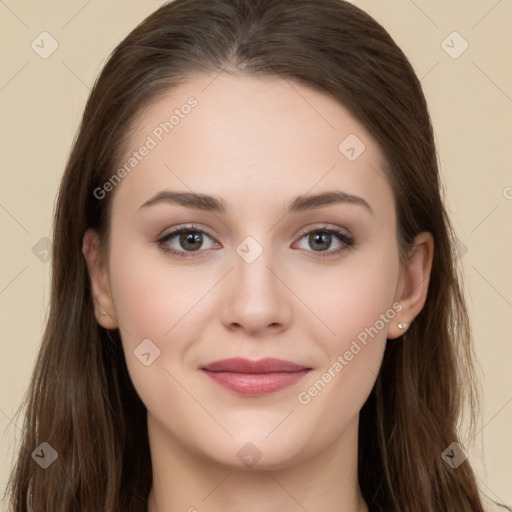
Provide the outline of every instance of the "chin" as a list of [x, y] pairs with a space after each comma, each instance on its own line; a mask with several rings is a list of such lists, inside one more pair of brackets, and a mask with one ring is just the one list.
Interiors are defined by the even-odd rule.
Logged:
[[313, 447], [312, 442], [308, 443], [304, 440], [290, 436], [288, 432], [284, 430], [280, 434], [274, 433], [267, 438], [263, 435], [258, 436], [247, 434], [227, 440], [221, 443], [216, 439], [211, 439], [211, 446], [203, 446], [203, 454], [213, 463], [221, 465], [231, 470], [254, 471], [273, 471], [287, 468], [307, 459], [308, 455], [304, 449], [305, 445], [309, 445], [310, 451]]

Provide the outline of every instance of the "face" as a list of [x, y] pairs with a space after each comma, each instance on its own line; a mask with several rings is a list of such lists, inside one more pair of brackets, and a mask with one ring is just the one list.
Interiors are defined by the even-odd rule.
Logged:
[[[397, 246], [393, 192], [383, 175], [381, 151], [366, 129], [338, 102], [324, 94], [279, 78], [259, 78], [226, 74], [198, 77], [170, 91], [145, 110], [129, 140], [125, 160], [119, 164], [117, 176], [94, 194], [101, 197], [113, 193], [110, 235], [104, 285], [95, 286], [96, 298], [112, 316], [99, 319], [108, 327], [119, 326], [130, 377], [147, 410], [150, 430], [167, 444], [188, 450], [208, 460], [239, 467], [247, 457], [260, 458], [259, 467], [278, 468], [302, 461], [327, 448], [357, 421], [358, 413], [369, 394], [378, 373], [387, 339], [401, 335], [395, 326], [402, 318], [400, 301], [403, 288]], [[275, 365], [249, 363], [268, 358], [278, 359]], [[231, 358], [244, 358], [226, 363], [211, 364]]]

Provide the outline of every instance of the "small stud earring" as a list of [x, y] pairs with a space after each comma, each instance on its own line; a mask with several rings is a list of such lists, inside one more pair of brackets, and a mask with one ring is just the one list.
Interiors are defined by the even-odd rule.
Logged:
[[108, 312], [102, 311], [102, 316], [110, 316], [110, 314]]
[[398, 323], [397, 326], [398, 324], [398, 328], [402, 329], [406, 329], [406, 328], [408, 324], [406, 323]]

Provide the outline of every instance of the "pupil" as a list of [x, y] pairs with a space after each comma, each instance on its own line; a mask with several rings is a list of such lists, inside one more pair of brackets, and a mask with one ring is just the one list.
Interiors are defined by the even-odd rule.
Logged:
[[329, 247], [331, 239], [331, 235], [328, 233], [317, 233], [310, 236], [310, 242], [314, 242], [312, 244], [313, 248], [315, 244], [318, 243], [322, 245], [323, 246], [319, 248], [321, 249], [326, 249]]
[[[188, 232], [190, 233], [183, 233], [180, 241], [183, 247], [186, 248], [193, 250], [198, 250], [200, 246], [202, 241], [202, 237], [201, 233], [192, 233]], [[189, 246], [194, 244], [194, 243], [198, 243], [198, 247], [191, 247]]]

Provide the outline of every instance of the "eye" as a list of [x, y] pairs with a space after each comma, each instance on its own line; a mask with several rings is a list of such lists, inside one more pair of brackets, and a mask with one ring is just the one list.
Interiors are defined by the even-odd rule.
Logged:
[[[177, 228], [165, 234], [156, 241], [163, 251], [172, 255], [187, 258], [201, 257], [200, 253], [207, 249], [217, 248], [221, 246], [205, 231], [198, 227], [193, 225]], [[322, 226], [313, 230], [309, 230], [302, 234], [300, 241], [305, 240], [305, 244], [310, 247], [298, 247], [304, 249], [317, 254], [311, 254], [312, 257], [319, 258], [334, 256], [355, 245], [355, 239], [351, 236], [337, 228], [330, 228], [326, 226]], [[337, 244], [337, 248], [328, 250], [333, 244]], [[206, 248], [204, 242], [208, 242]]]
[[[163, 251], [177, 256], [186, 257], [196, 257], [196, 255], [189, 253], [196, 253], [201, 252], [201, 249], [210, 249], [219, 246], [207, 232], [194, 226], [186, 226], [174, 230], [162, 236], [157, 241]], [[209, 246], [204, 247], [204, 243], [209, 240]]]
[[[311, 230], [303, 234], [300, 240], [305, 239], [305, 244], [315, 252], [319, 254], [311, 255], [318, 258], [333, 256], [355, 245], [355, 238], [345, 233], [337, 228], [329, 228], [323, 225], [322, 227]], [[337, 244], [337, 248], [327, 251], [331, 247], [333, 243]], [[308, 249], [308, 247], [301, 246], [300, 249]]]

